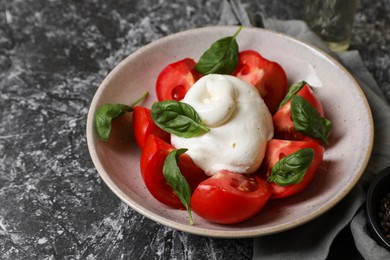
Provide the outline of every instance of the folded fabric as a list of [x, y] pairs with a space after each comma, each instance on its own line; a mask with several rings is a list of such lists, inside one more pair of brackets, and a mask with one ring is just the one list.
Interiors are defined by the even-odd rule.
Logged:
[[224, 0], [222, 14], [219, 24], [234, 25], [240, 24], [246, 26], [258, 26], [284, 33], [315, 46], [321, 49], [337, 59], [356, 79], [360, 85], [368, 101], [373, 115], [375, 140], [370, 160], [361, 180], [351, 192], [337, 205], [325, 214], [310, 222], [294, 229], [272, 235], [254, 238], [253, 247], [253, 259], [327, 259], [333, 241], [343, 228], [349, 225], [357, 248], [345, 248], [345, 250], [358, 250], [365, 259], [390, 259], [390, 252], [376, 243], [371, 237], [367, 229], [366, 216], [363, 206], [365, 201], [366, 193], [369, 184], [376, 174], [390, 165], [390, 110], [390, 106], [374, 79], [365, 67], [357, 50], [338, 53], [334, 53], [328, 49], [325, 43], [309, 29], [305, 22], [296, 20], [283, 21], [265, 18], [260, 14], [248, 13], [239, 0]]

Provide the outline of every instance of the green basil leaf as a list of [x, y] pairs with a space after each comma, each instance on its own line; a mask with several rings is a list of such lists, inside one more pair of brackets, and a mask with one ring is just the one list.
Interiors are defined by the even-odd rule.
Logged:
[[117, 104], [104, 104], [104, 105], [100, 107], [97, 111], [95, 115], [95, 124], [98, 135], [101, 140], [106, 141], [108, 140], [111, 131], [112, 125], [112, 119], [116, 118], [122, 115], [123, 113], [132, 111], [132, 107], [128, 106], [129, 105]]
[[203, 123], [200, 118], [196, 111], [189, 105], [185, 103], [173, 100], [165, 100], [167, 101], [157, 102], [152, 105], [151, 114], [154, 121], [160, 128], [170, 133], [178, 136], [187, 138], [199, 136], [205, 133], [211, 131]]
[[290, 87], [286, 95], [279, 105], [278, 109], [279, 109], [283, 106], [295, 95], [307, 84], [305, 81], [301, 81], [297, 83], [295, 83], [292, 85]]
[[267, 180], [274, 182], [280, 186], [286, 186], [292, 184], [296, 184], [302, 181], [306, 172], [314, 158], [314, 149], [310, 148], [303, 148], [279, 160], [272, 168], [271, 174]]
[[112, 125], [112, 120], [122, 115], [126, 112], [132, 112], [135, 105], [136, 105], [145, 99], [148, 93], [149, 92], [145, 92], [136, 102], [129, 106], [124, 104], [105, 104], [98, 109], [95, 114], [95, 125], [99, 138], [104, 141], [108, 140], [111, 131]]
[[215, 73], [218, 74], [231, 74], [237, 66], [239, 53], [239, 48], [236, 39], [236, 37], [243, 27], [241, 26], [233, 36], [223, 38], [213, 43], [209, 49], [201, 56], [198, 62], [195, 67], [198, 72], [204, 75]]
[[193, 225], [193, 220], [190, 207], [191, 191], [190, 187], [184, 176], [182, 174], [178, 166], [178, 163], [180, 159], [180, 155], [186, 152], [188, 149], [179, 149], [173, 151], [169, 153], [164, 162], [163, 169], [163, 174], [167, 182], [172, 188], [183, 204], [187, 210], [190, 220], [190, 224]]
[[328, 144], [328, 138], [332, 130], [332, 125], [331, 121], [321, 116], [317, 110], [306, 100], [300, 96], [293, 96], [291, 104], [291, 114], [295, 129], [299, 132], [310, 137], [323, 141], [326, 144]]

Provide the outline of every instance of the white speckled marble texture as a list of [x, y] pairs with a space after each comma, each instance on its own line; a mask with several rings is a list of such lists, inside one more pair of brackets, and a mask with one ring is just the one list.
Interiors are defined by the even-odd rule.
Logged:
[[[220, 1], [152, 0], [137, 1], [71, 0], [67, 1], [53, 0], [0, 0], [0, 259], [252, 259], [252, 239], [220, 239], [195, 236], [167, 228], [140, 215], [120, 201], [103, 182], [96, 171], [89, 156], [86, 142], [85, 131], [88, 108], [96, 89], [107, 74], [115, 65], [129, 54], [144, 45], [169, 34], [191, 28], [217, 24], [220, 16]], [[390, 100], [390, 0], [361, 0], [355, 20], [351, 48], [359, 51], [368, 69], [377, 81], [388, 100]], [[302, 19], [303, 1], [288, 1], [242, 0], [245, 6], [254, 11], [262, 11], [266, 16], [281, 19]], [[337, 245], [330, 249], [337, 252]]]

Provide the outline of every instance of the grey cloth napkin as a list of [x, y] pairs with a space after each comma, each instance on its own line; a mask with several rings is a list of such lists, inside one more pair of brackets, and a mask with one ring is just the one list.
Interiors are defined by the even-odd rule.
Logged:
[[366, 215], [363, 205], [368, 187], [374, 176], [390, 165], [390, 105], [386, 100], [378, 85], [365, 67], [360, 56], [357, 51], [350, 51], [335, 53], [329, 50], [322, 40], [309, 29], [305, 22], [297, 20], [282, 21], [273, 19], [266, 19], [260, 14], [252, 14], [247, 12], [239, 0], [224, 0], [221, 18], [219, 24], [231, 25], [258, 26], [284, 33], [316, 46], [336, 58], [358, 81], [367, 99], [373, 115], [374, 125], [374, 146], [370, 160], [361, 180], [351, 192], [335, 207], [323, 215], [312, 221], [294, 229], [272, 235], [254, 238], [253, 250], [253, 259], [327, 259], [330, 248], [337, 235], [348, 225], [357, 247], [351, 249], [345, 248], [345, 250], [358, 250], [365, 259], [390, 259], [390, 252], [376, 243], [371, 237], [367, 228]]

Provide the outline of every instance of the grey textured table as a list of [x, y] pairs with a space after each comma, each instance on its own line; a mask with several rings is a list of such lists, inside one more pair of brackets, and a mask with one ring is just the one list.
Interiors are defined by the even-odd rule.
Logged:
[[[167, 228], [140, 215], [120, 201], [101, 180], [90, 159], [86, 145], [85, 128], [88, 107], [97, 88], [108, 72], [122, 59], [145, 44], [172, 33], [196, 27], [217, 24], [220, 14], [220, 1], [151, 0], [137, 1], [71, 0], [67, 1], [53, 0], [0, 0], [0, 259], [252, 259], [252, 239], [219, 239], [196, 236]], [[359, 50], [367, 67], [379, 84], [390, 101], [390, 0], [361, 0], [354, 26], [351, 49]], [[261, 11], [268, 16], [281, 19], [302, 19], [303, 1], [290, 1], [242, 0], [249, 9]], [[332, 248], [332, 254], [337, 254], [338, 243], [345, 243], [342, 233]]]

